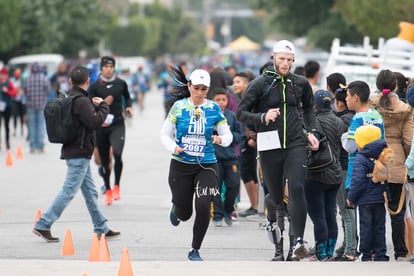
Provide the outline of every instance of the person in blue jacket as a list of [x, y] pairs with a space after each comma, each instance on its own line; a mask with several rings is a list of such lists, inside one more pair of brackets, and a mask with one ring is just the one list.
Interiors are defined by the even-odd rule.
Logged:
[[364, 125], [357, 128], [355, 132], [355, 141], [358, 148], [358, 152], [355, 159], [350, 188], [347, 197], [347, 202], [348, 206], [358, 206], [359, 213], [360, 235], [360, 244], [359, 249], [362, 255], [361, 261], [389, 261], [389, 256], [386, 255], [386, 239], [385, 232], [386, 212], [384, 204], [384, 192], [388, 193], [388, 184], [386, 180], [384, 183], [374, 183], [372, 177], [375, 161], [387, 146], [385, 140], [381, 139], [381, 129], [373, 125]]
[[214, 145], [218, 168], [218, 186], [221, 196], [214, 197], [213, 226], [221, 226], [223, 219], [228, 226], [232, 226], [232, 220], [231, 213], [235, 210], [234, 206], [240, 190], [240, 169], [235, 146], [240, 143], [242, 139], [242, 135], [240, 131], [240, 127], [235, 115], [232, 111], [227, 108], [228, 104], [228, 94], [224, 88], [216, 88], [212, 90], [213, 100], [215, 102], [220, 106], [224, 116], [225, 116], [233, 137], [232, 143], [227, 147], [223, 147], [219, 145]]

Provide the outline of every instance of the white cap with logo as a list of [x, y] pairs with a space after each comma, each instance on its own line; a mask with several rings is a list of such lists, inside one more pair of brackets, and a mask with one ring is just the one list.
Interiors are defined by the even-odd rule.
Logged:
[[295, 48], [293, 44], [290, 41], [286, 40], [280, 40], [274, 45], [273, 49], [273, 53], [282, 53], [291, 54], [295, 55]]
[[205, 70], [201, 69], [197, 69], [193, 71], [190, 76], [189, 79], [190, 80], [192, 85], [203, 85], [209, 87], [210, 85], [210, 77], [209, 73]]

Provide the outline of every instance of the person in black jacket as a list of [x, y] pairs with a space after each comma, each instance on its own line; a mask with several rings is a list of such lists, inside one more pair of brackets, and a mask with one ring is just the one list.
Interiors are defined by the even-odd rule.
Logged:
[[[318, 150], [319, 142], [312, 132], [315, 127], [315, 115], [313, 109], [313, 96], [312, 89], [305, 77], [295, 75], [290, 72], [295, 58], [295, 49], [293, 44], [286, 40], [281, 40], [273, 47], [273, 70], [265, 70], [261, 76], [252, 81], [243, 96], [238, 108], [237, 117], [242, 123], [255, 125], [257, 133], [257, 143], [264, 180], [271, 200], [281, 207], [284, 196], [284, 177], [289, 180], [289, 199], [291, 206], [291, 219], [296, 239], [293, 252], [294, 257], [304, 258], [308, 253], [303, 240], [307, 214], [304, 192], [304, 183], [307, 172], [307, 149], [308, 145], [312, 150]], [[276, 222], [276, 213], [270, 206], [266, 206], [268, 211], [268, 218], [270, 224]]]
[[[101, 73], [100, 78], [93, 83], [89, 88], [89, 98], [98, 97], [104, 98], [109, 95], [113, 95], [113, 102], [110, 106], [110, 111], [103, 125], [97, 129], [96, 133], [97, 137], [97, 146], [102, 168], [102, 175], [105, 186], [105, 204], [110, 205], [113, 199], [120, 200], [120, 183], [123, 166], [122, 154], [125, 142], [125, 126], [123, 114], [124, 108], [126, 116], [132, 117], [133, 113], [132, 107], [132, 103], [126, 82], [115, 75], [115, 58], [108, 56], [101, 57]], [[111, 188], [110, 181], [111, 169], [110, 171], [111, 153], [111, 147], [114, 160], [114, 168], [115, 182], [112, 190]]]
[[99, 127], [104, 121], [109, 111], [109, 105], [113, 100], [113, 96], [108, 96], [104, 99], [97, 97], [92, 98], [92, 100], [88, 99], [86, 91], [89, 85], [89, 75], [87, 69], [81, 66], [76, 66], [70, 74], [70, 81], [72, 86], [69, 95], [82, 95], [73, 100], [72, 106], [72, 114], [74, 122], [77, 127], [78, 138], [68, 144], [63, 144], [60, 158], [66, 160], [67, 170], [66, 179], [62, 188], [49, 208], [36, 223], [32, 232], [48, 242], [59, 242], [59, 238], [52, 236], [50, 229], [53, 223], [57, 220], [79, 190], [81, 191], [93, 223], [94, 231], [100, 237], [103, 233], [107, 239], [114, 238], [120, 236], [120, 232], [116, 232], [109, 229], [106, 223], [107, 221], [99, 209], [97, 200], [98, 196], [91, 172], [90, 165], [90, 161], [95, 144], [95, 129]]
[[338, 234], [338, 227], [336, 219], [336, 198], [342, 180], [340, 159], [339, 159], [341, 147], [341, 137], [342, 133], [346, 132], [347, 128], [340, 118], [337, 117], [331, 109], [332, 99], [329, 92], [325, 90], [317, 90], [314, 97], [317, 125], [321, 135], [325, 135], [335, 155], [335, 162], [325, 169], [320, 171], [313, 171], [309, 170], [305, 186], [305, 194], [308, 213], [314, 225], [314, 236], [316, 244], [315, 251], [316, 259], [320, 261], [332, 259]]

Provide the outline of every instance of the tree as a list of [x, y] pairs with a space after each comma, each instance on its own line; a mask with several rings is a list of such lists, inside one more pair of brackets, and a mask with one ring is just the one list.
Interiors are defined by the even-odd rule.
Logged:
[[78, 50], [96, 48], [99, 41], [113, 25], [113, 20], [109, 13], [102, 10], [97, 0], [79, 0], [75, 1], [57, 0], [8, 0], [0, 2], [1, 20], [5, 20], [6, 24], [1, 24], [0, 33], [2, 28], [6, 28], [12, 34], [8, 35], [3, 34], [3, 37], [13, 38], [13, 43], [9, 43], [9, 40], [1, 45], [0, 51], [9, 56], [11, 55], [37, 53], [44, 53], [57, 52], [62, 54], [67, 57], [78, 57]]
[[[205, 40], [202, 31], [194, 21], [193, 19], [183, 16], [182, 10], [178, 8], [169, 9], [158, 3], [145, 6], [145, 16], [141, 17], [136, 14], [131, 13], [128, 22], [128, 26], [119, 26], [108, 36], [108, 45], [111, 51], [117, 55], [130, 56], [137, 56], [135, 55], [154, 57], [163, 55], [167, 53], [174, 54], [185, 53], [194, 54], [203, 52], [205, 48]], [[139, 10], [135, 5], [131, 5], [129, 10], [134, 11]]]
[[11, 0], [4, 0], [0, 2], [0, 37], [2, 37], [0, 45], [0, 53], [8, 51], [19, 44], [20, 40], [20, 24], [19, 20], [21, 11], [21, 6], [19, 1]]
[[270, 0], [258, 0], [255, 7], [269, 12], [273, 18], [272, 22], [273, 28], [286, 35], [290, 35], [296, 37], [307, 37], [308, 43], [322, 49], [329, 50], [331, 45], [333, 38], [338, 37], [342, 39], [345, 38], [351, 42], [360, 40], [361, 36], [352, 26], [343, 19], [341, 14], [333, 10], [334, 0], [303, 0], [299, 3], [296, 1]]
[[337, 10], [349, 24], [355, 27], [357, 31], [374, 39], [378, 39], [379, 37], [388, 38], [395, 37], [398, 33], [398, 23], [401, 21], [412, 21], [412, 16], [414, 13], [414, 2], [411, 0], [367, 0], [362, 1], [356, 0], [350, 0], [346, 1], [336, 1], [335, 6], [335, 10]]

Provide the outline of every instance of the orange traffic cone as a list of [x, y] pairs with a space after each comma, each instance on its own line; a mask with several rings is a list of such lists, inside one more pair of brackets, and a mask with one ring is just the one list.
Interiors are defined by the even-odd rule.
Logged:
[[67, 229], [63, 244], [61, 254], [63, 256], [73, 256], [75, 255], [74, 244], [73, 246], [73, 241], [70, 229]]
[[8, 150], [7, 152], [6, 167], [12, 167], [13, 165], [12, 153], [11, 150]]
[[125, 246], [125, 248], [123, 248], [121, 258], [120, 265], [118, 273], [118, 276], [133, 276], [133, 272], [131, 264], [130, 259], [128, 252], [128, 250]]
[[38, 208], [37, 207], [36, 213], [35, 215], [33, 224], [37, 224], [35, 223], [41, 218], [42, 214], [40, 209]]
[[107, 241], [105, 237], [105, 234], [101, 234], [101, 236], [99, 242], [98, 261], [103, 262], [111, 262], [109, 249]]
[[16, 160], [23, 160], [23, 151], [21, 145], [18, 145], [16, 156]]
[[94, 262], [98, 261], [99, 243], [99, 241], [96, 233], [94, 233], [93, 236], [89, 254], [88, 261]]

